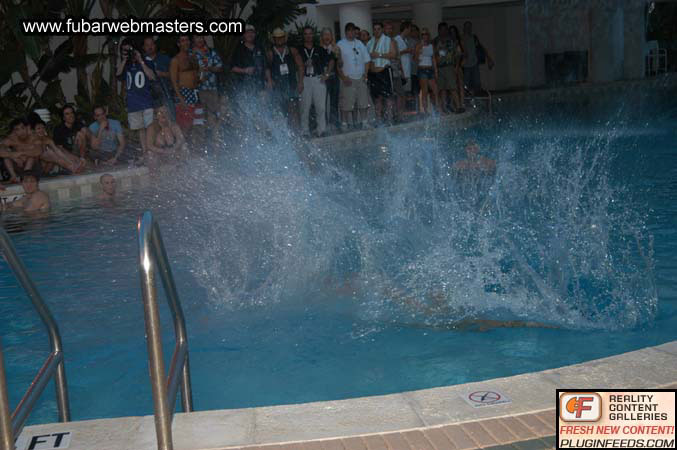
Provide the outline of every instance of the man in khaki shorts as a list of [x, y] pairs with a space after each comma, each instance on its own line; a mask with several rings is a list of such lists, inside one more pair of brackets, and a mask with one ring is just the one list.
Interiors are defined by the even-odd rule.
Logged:
[[199, 75], [200, 79], [199, 90], [199, 99], [205, 108], [208, 124], [211, 128], [215, 126], [218, 118], [218, 113], [220, 109], [220, 102], [218, 90], [216, 73], [223, 72], [223, 64], [221, 59], [215, 51], [207, 46], [205, 36], [198, 35], [193, 37], [193, 44], [192, 53], [196, 56], [199, 66]]
[[341, 81], [340, 90], [339, 106], [341, 111], [342, 119], [341, 127], [343, 131], [347, 130], [349, 124], [358, 125], [357, 113], [353, 118], [353, 113], [356, 104], [362, 128], [368, 128], [367, 115], [367, 109], [369, 105], [369, 97], [367, 85], [367, 74], [371, 59], [367, 49], [364, 44], [355, 38], [355, 26], [352, 22], [345, 25], [345, 39], [340, 40], [337, 44], [339, 51], [338, 74]]

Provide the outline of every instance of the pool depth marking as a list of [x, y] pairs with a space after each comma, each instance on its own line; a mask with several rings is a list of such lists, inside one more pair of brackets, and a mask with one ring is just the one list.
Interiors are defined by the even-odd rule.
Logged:
[[27, 436], [22, 435], [15, 441], [16, 450], [60, 450], [69, 448], [72, 434], [69, 430], [65, 432], [52, 433]]

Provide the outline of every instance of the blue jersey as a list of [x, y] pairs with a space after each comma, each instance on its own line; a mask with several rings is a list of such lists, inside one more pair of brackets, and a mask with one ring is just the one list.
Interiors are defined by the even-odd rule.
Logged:
[[[151, 82], [144, 72], [140, 64], [135, 62], [131, 63], [127, 63], [124, 74], [125, 79], [127, 111], [132, 112], [141, 111], [149, 108], [153, 108], [154, 104], [151, 88]], [[144, 59], [145, 63], [152, 71], [154, 67], [153, 61], [146, 57]]]

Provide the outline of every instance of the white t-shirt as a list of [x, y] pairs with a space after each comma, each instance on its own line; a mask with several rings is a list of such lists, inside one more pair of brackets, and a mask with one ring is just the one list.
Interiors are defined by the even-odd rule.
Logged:
[[[410, 53], [400, 54], [401, 67], [402, 65], [403, 78], [407, 79], [411, 77], [411, 63], [412, 61]], [[408, 48], [407, 44], [400, 34], [394, 38], [399, 51], [405, 50]]]
[[[373, 37], [370, 40], [367, 44], [367, 48], [370, 53], [375, 52], [385, 54], [390, 52], [391, 39], [383, 33], [379, 38]], [[379, 68], [383, 68], [390, 65], [390, 60], [385, 58], [373, 58], [373, 66]]]
[[352, 79], [359, 79], [363, 77], [365, 73], [365, 64], [371, 61], [371, 59], [366, 47], [362, 42], [356, 39], [351, 40], [341, 39], [337, 44], [340, 50], [341, 58], [343, 62], [342, 70], [344, 75]]

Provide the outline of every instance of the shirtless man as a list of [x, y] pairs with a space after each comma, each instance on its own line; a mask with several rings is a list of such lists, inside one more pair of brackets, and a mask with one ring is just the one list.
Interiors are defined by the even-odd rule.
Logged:
[[50, 202], [47, 194], [39, 190], [39, 176], [33, 173], [25, 173], [22, 177], [22, 186], [25, 193], [23, 197], [12, 202], [2, 205], [2, 210], [21, 210], [24, 212], [41, 212], [48, 211], [50, 207]]
[[454, 170], [460, 173], [481, 173], [489, 175], [494, 174], [496, 170], [496, 161], [492, 159], [479, 155], [479, 145], [473, 140], [469, 140], [466, 144], [465, 150], [467, 157], [466, 159], [456, 162], [453, 166]]
[[[170, 65], [170, 75], [173, 87], [179, 102], [177, 109], [196, 104], [199, 102], [198, 90], [199, 80], [199, 66], [196, 56], [190, 52], [191, 41], [189, 35], [181, 35], [177, 43], [179, 50], [176, 56], [172, 58]], [[180, 115], [177, 115], [177, 121], [184, 131], [188, 131], [192, 125], [192, 119], [189, 123], [179, 120]]]
[[15, 119], [10, 124], [10, 134], [4, 140], [0, 141], [0, 157], [3, 158], [4, 164], [10, 175], [10, 183], [18, 183], [19, 179], [15, 169], [24, 170], [31, 170], [37, 160], [39, 153], [29, 152], [25, 152], [23, 148], [20, 149], [16, 147], [29, 138], [27, 123], [24, 119]]
[[555, 329], [560, 327], [550, 324], [532, 321], [514, 320], [501, 320], [467, 317], [472, 311], [462, 306], [453, 306], [448, 303], [443, 292], [437, 291], [429, 292], [427, 302], [406, 294], [401, 290], [390, 288], [385, 294], [391, 299], [412, 312], [422, 314], [428, 317], [454, 317], [465, 316], [466, 318], [451, 321], [437, 328], [457, 329], [467, 331], [478, 331], [482, 332], [498, 328], [532, 328]]
[[4, 158], [5, 164], [10, 174], [12, 182], [17, 182], [18, 178], [14, 169], [15, 162], [27, 172], [32, 166], [28, 167], [27, 161], [31, 160], [35, 162], [40, 159], [57, 164], [75, 173], [82, 171], [85, 167], [85, 161], [57, 147], [53, 140], [46, 136], [40, 136], [32, 133], [25, 119], [16, 119], [10, 124], [11, 134], [4, 139], [0, 141], [0, 157]]
[[97, 197], [98, 199], [108, 203], [114, 203], [116, 196], [116, 181], [114, 177], [110, 174], [103, 174], [100, 178], [100, 182], [102, 190], [102, 193]]
[[46, 125], [42, 120], [33, 123], [32, 126], [34, 135], [41, 139], [37, 140], [44, 145], [43, 150], [39, 157], [42, 164], [43, 173], [48, 173], [54, 165], [64, 168], [74, 173], [80, 173], [90, 166], [84, 158], [79, 158], [73, 154], [62, 149], [50, 138], [47, 132]]

